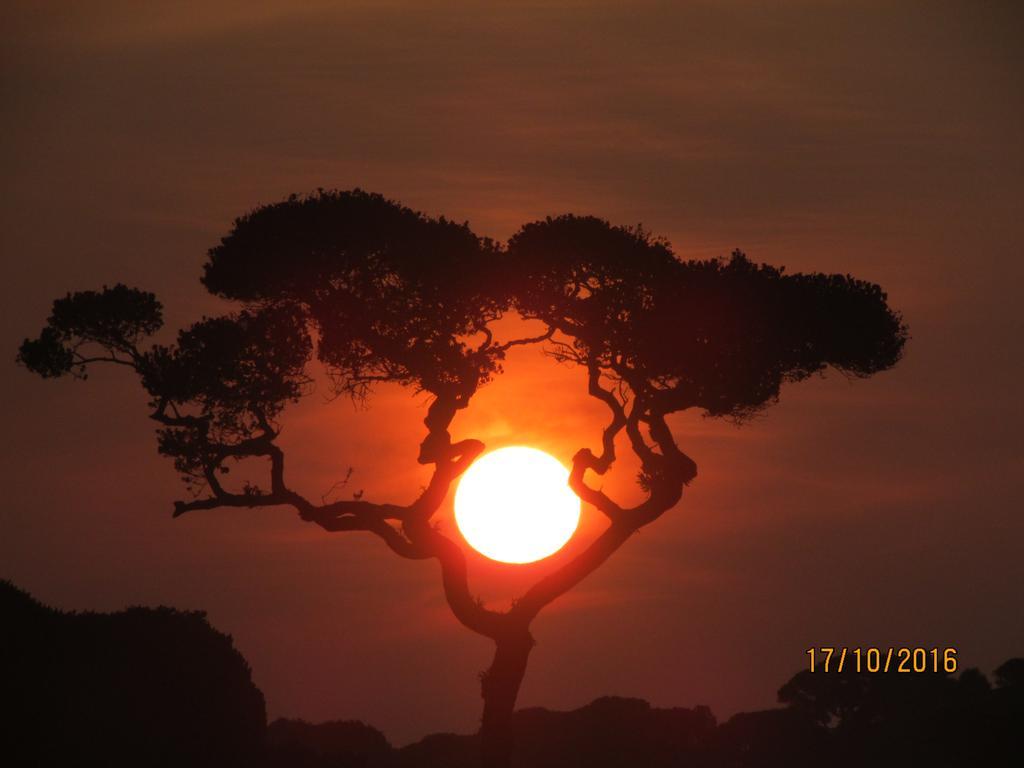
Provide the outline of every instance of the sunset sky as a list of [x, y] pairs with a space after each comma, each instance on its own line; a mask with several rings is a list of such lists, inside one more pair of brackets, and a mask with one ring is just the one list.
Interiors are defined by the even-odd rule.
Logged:
[[[1016, 2], [715, 2], [303, 3], [281, 2], [7, 3], [0, 9], [3, 195], [1, 200], [4, 502], [0, 507], [0, 575], [64, 609], [116, 610], [132, 603], [204, 609], [249, 660], [272, 716], [366, 720], [400, 745], [432, 731], [472, 731], [481, 711], [477, 674], [490, 663], [491, 644], [460, 627], [444, 603], [436, 563], [401, 561], [371, 536], [328, 534], [285, 509], [202, 511], [172, 521], [172, 502], [185, 493], [170, 462], [159, 457], [139, 383], [121, 370], [98, 370], [87, 382], [41, 381], [13, 364], [19, 342], [40, 330], [55, 296], [121, 282], [156, 292], [167, 308], [163, 339], [202, 316], [228, 310], [198, 283], [206, 251], [248, 209], [320, 187], [374, 190], [432, 215], [468, 220], [476, 233], [504, 240], [526, 221], [566, 212], [592, 214], [666, 235], [682, 258], [725, 256], [734, 248], [792, 271], [846, 272], [881, 284], [911, 327], [904, 361], [865, 382], [830, 375], [784, 389], [780, 403], [744, 428], [686, 413], [675, 419], [677, 439], [701, 472], [679, 506], [636, 536], [599, 571], [541, 615], [519, 706], [576, 707], [606, 693], [641, 697], [661, 706], [709, 704], [718, 716], [773, 705], [776, 688], [803, 665], [810, 645], [955, 646], [964, 665], [988, 670], [1024, 649], [1022, 333], [1024, 270], [1024, 15]], [[316, 393], [286, 415], [283, 439], [294, 484], [315, 500], [354, 467], [350, 487], [377, 501], [409, 502], [429, 475], [415, 462], [425, 400], [399, 388], [383, 388], [363, 410]], [[519, 350], [454, 425], [454, 436], [544, 448], [567, 464], [576, 449], [598, 446], [604, 407], [585, 395], [585, 377], [530, 348]], [[551, 564], [500, 567], [474, 555], [472, 578], [485, 598], [499, 606]], [[605, 488], [635, 496], [635, 466], [624, 460]], [[601, 527], [587, 509], [574, 548]], [[450, 500], [440, 521], [453, 534]]]

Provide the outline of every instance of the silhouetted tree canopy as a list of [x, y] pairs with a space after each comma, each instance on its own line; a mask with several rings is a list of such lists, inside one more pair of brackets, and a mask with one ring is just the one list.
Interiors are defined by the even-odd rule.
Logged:
[[893, 366], [899, 358], [908, 333], [899, 315], [888, 307], [881, 287], [845, 275], [785, 274], [782, 268], [754, 264], [739, 250], [728, 260], [679, 261], [666, 243], [637, 228], [616, 227], [593, 217], [564, 216], [528, 224], [510, 239], [509, 252], [515, 268], [517, 305], [525, 315], [543, 319], [571, 338], [561, 356], [590, 364], [625, 382], [654, 409], [664, 413], [694, 407], [713, 415], [743, 419], [777, 399], [782, 382], [799, 381], [830, 366], [850, 375], [866, 376]]
[[232, 230], [210, 253], [202, 281], [212, 293], [245, 302], [288, 306], [311, 320], [318, 334], [318, 358], [329, 367], [340, 390], [362, 394], [375, 381], [408, 383], [436, 394], [447, 388], [470, 391], [494, 373], [501, 355], [491, 346], [481, 349], [466, 340], [484, 332], [508, 307], [497, 276], [497, 249], [491, 241], [477, 237], [466, 225], [426, 216], [377, 195], [356, 190], [349, 192], [321, 192], [259, 208], [236, 221]]
[[204, 320], [179, 333], [176, 346], [158, 345], [143, 355], [139, 366], [143, 385], [153, 398], [154, 418], [164, 425], [159, 431], [159, 452], [173, 458], [177, 469], [192, 487], [218, 482], [212, 471], [223, 471], [225, 458], [245, 458], [251, 449], [261, 449], [259, 442], [276, 433], [275, 420], [288, 402], [295, 402], [310, 389], [311, 380], [305, 371], [311, 352], [311, 338], [301, 315], [273, 306]]
[[[508, 766], [514, 705], [533, 644], [530, 623], [544, 608], [593, 572], [636, 532], [676, 506], [698, 466], [680, 447], [666, 416], [689, 407], [740, 421], [777, 399], [781, 386], [831, 367], [852, 376], [867, 376], [896, 364], [908, 334], [879, 286], [842, 275], [787, 274], [735, 252], [729, 260], [681, 261], [665, 240], [592, 217], [564, 216], [526, 224], [504, 247], [473, 233], [467, 225], [427, 216], [373, 193], [320, 191], [258, 208], [235, 221], [229, 233], [210, 251], [202, 281], [210, 292], [240, 304], [231, 314], [202, 320], [179, 333], [175, 344], [141, 346], [161, 325], [161, 308], [154, 295], [120, 285], [58, 299], [40, 337], [23, 342], [18, 360], [44, 377], [83, 376], [92, 364], [109, 363], [133, 368], [150, 396], [150, 417], [159, 424], [159, 451], [173, 459], [194, 497], [175, 503], [175, 514], [226, 507], [289, 506], [330, 532], [370, 531], [404, 559], [437, 559], [447, 600], [460, 623], [495, 642], [495, 660], [481, 679], [485, 704], [481, 729], [485, 762], [499, 768]], [[604, 404], [610, 415], [597, 451], [583, 447], [574, 455], [568, 484], [609, 521], [606, 528], [578, 553], [558, 563], [505, 610], [490, 609], [470, 589], [465, 554], [433, 521], [452, 484], [486, 448], [476, 438], [453, 440], [449, 428], [480, 387], [497, 374], [510, 347], [543, 342], [554, 356], [587, 369], [587, 393]], [[277, 444], [282, 410], [311, 390], [309, 364], [315, 355], [332, 379], [335, 393], [364, 398], [377, 382], [395, 383], [431, 394], [417, 461], [435, 468], [418, 497], [406, 504], [350, 499], [315, 504], [287, 483], [283, 449]], [[638, 480], [647, 497], [633, 506], [621, 505], [587, 477], [606, 474], [615, 462], [616, 438], [624, 431], [640, 465]], [[498, 340], [494, 323], [512, 310], [546, 328], [535, 336]], [[256, 458], [269, 465], [264, 481], [229, 485], [223, 479], [235, 462]]]
[[84, 291], [71, 294], [54, 302], [51, 314], [38, 339], [25, 341], [20, 348], [19, 360], [31, 370], [46, 378], [71, 374], [84, 377], [87, 364], [103, 361], [132, 365], [137, 359], [138, 345], [146, 337], [156, 332], [163, 325], [162, 307], [153, 294], [117, 284], [112, 288], [104, 287], [102, 291]]
[[994, 671], [994, 676], [999, 687], [1008, 688], [1017, 688], [1024, 694], [1024, 658], [1014, 658], [1007, 661]]
[[48, 378], [69, 373], [84, 378], [87, 365], [103, 361], [135, 368], [152, 400], [153, 418], [164, 426], [159, 430], [159, 451], [172, 459], [190, 487], [205, 484], [229, 456], [245, 456], [246, 441], [274, 432], [271, 423], [287, 403], [297, 401], [310, 381], [304, 372], [312, 346], [303, 317], [274, 306], [203, 320], [180, 332], [175, 346], [155, 345], [145, 351], [139, 347], [142, 340], [159, 329], [162, 322], [161, 307], [153, 294], [120, 286], [72, 294], [55, 302], [53, 313], [38, 339], [25, 341], [18, 357], [28, 368]]

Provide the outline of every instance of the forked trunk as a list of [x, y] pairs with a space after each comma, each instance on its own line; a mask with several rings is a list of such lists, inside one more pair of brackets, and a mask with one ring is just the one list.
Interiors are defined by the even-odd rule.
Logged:
[[481, 740], [481, 755], [483, 768], [510, 768], [513, 746], [513, 715], [516, 701], [534, 640], [527, 630], [500, 637], [496, 642], [496, 650], [492, 665], [482, 677], [482, 692], [484, 707], [480, 732]]

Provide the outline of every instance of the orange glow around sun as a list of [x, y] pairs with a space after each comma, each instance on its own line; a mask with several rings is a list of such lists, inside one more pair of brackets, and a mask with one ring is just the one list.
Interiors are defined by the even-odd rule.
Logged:
[[460, 480], [454, 499], [455, 517], [459, 530], [470, 546], [488, 558], [501, 562], [520, 564], [533, 562], [554, 554], [570, 539], [578, 526], [580, 515], [580, 500], [568, 486], [569, 471], [551, 455], [531, 447], [513, 446], [489, 452], [475, 461]]

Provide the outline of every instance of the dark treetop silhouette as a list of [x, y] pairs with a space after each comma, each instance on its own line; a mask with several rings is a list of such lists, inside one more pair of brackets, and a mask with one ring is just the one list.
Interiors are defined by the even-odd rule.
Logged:
[[[180, 332], [175, 346], [139, 346], [161, 326], [161, 307], [154, 295], [122, 286], [68, 295], [57, 301], [40, 338], [23, 342], [18, 360], [44, 377], [85, 374], [90, 365], [107, 362], [135, 369], [151, 398], [151, 417], [159, 423], [159, 452], [172, 458], [195, 497], [175, 504], [175, 515], [214, 508], [288, 505], [328, 531], [372, 531], [402, 558], [438, 560], [447, 601], [459, 622], [496, 642], [494, 661], [483, 677], [482, 751], [486, 765], [508, 765], [513, 709], [533, 641], [528, 627], [541, 610], [588, 575], [639, 529], [676, 505], [697, 466], [678, 446], [665, 417], [688, 408], [741, 421], [777, 399], [782, 382], [802, 379], [830, 365], [852, 376], [867, 376], [896, 364], [907, 336], [905, 327], [878, 286], [839, 275], [784, 275], [781, 269], [753, 264], [737, 251], [729, 261], [681, 262], [666, 243], [637, 228], [614, 227], [597, 218], [565, 216], [526, 225], [503, 247], [443, 218], [432, 219], [377, 195], [357, 191], [315, 193], [258, 209], [236, 221], [231, 232], [209, 252], [203, 282], [209, 291], [242, 304], [238, 313], [202, 321]], [[584, 447], [574, 457], [569, 482], [578, 495], [608, 517], [609, 525], [587, 548], [538, 581], [504, 612], [487, 609], [469, 589], [464, 551], [431, 524], [451, 485], [485, 448], [477, 439], [452, 440], [448, 427], [480, 387], [496, 375], [510, 346], [546, 342], [553, 357], [586, 367], [589, 392], [611, 412], [598, 455]], [[396, 382], [431, 394], [418, 461], [435, 469], [420, 497], [405, 506], [355, 499], [315, 504], [286, 484], [284, 454], [275, 442], [281, 409], [310, 391], [307, 365], [315, 352], [338, 392], [364, 398], [377, 382]], [[587, 482], [586, 473], [605, 474], [615, 461], [615, 437], [624, 430], [640, 464], [644, 502], [627, 509]], [[230, 489], [222, 479], [231, 463], [256, 457], [270, 463], [267, 483]], [[540, 336], [499, 341], [491, 323], [513, 311], [548, 327]]]

